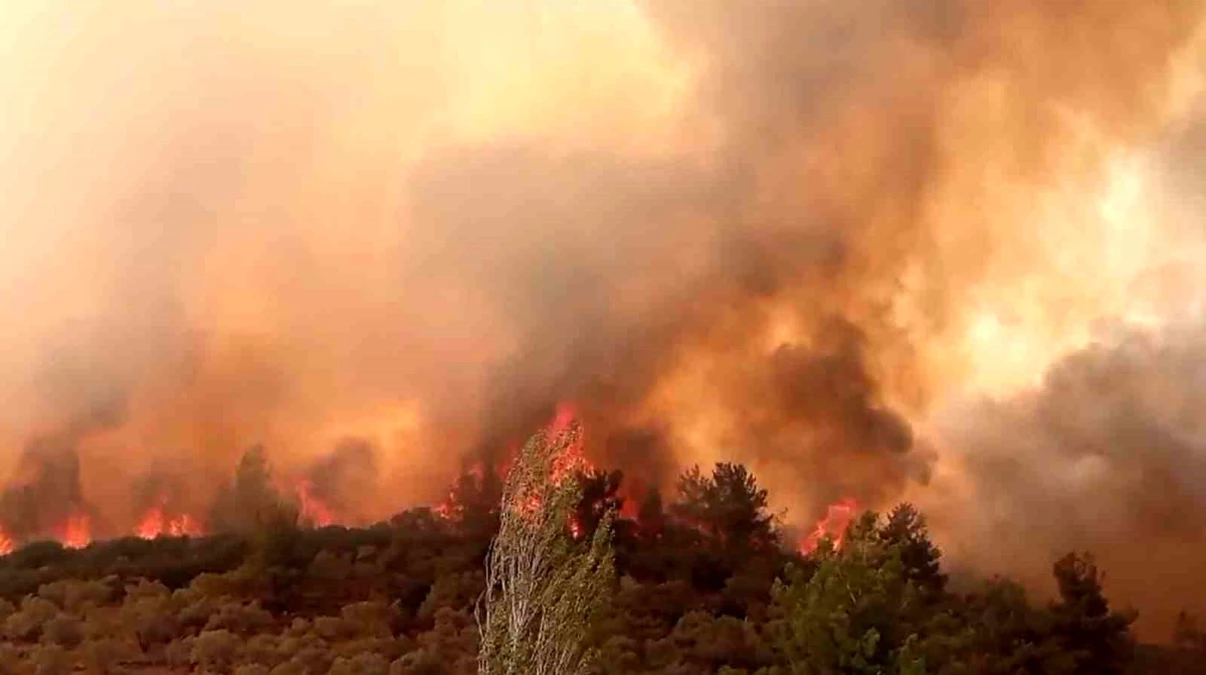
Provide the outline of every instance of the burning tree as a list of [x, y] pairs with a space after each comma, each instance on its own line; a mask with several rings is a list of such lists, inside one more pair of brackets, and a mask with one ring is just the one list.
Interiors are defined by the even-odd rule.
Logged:
[[614, 566], [611, 537], [614, 512], [606, 513], [589, 541], [575, 541], [569, 530], [572, 516], [581, 499], [581, 485], [577, 478], [581, 429], [577, 422], [538, 433], [522, 449], [508, 475], [502, 497], [499, 531], [492, 544], [486, 561], [487, 586], [477, 605], [476, 617], [482, 640], [477, 664], [479, 675], [575, 675], [586, 672], [596, 655], [584, 645], [585, 634], [597, 614], [606, 604], [613, 584]]

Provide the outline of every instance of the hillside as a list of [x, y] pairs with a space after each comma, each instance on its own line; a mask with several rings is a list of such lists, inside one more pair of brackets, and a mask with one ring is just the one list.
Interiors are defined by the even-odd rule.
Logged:
[[[583, 498], [565, 535], [580, 540], [607, 507], [633, 514], [615, 523], [617, 590], [612, 604], [589, 638], [602, 654], [594, 673], [787, 673], [787, 664], [802, 659], [856, 657], [834, 672], [884, 672], [905, 653], [920, 655], [930, 673], [1188, 673], [1202, 661], [1202, 633], [1185, 624], [1179, 647], [1140, 647], [1128, 671], [1131, 616], [1108, 608], [1090, 558], [1069, 555], [1054, 566], [1063, 598], [1049, 606], [1028, 601], [1019, 587], [1004, 579], [950, 583], [925, 532], [924, 519], [907, 504], [882, 517], [866, 514], [838, 538], [824, 536], [809, 555], [786, 549], [755, 478], [738, 466], [719, 464], [711, 474], [687, 473], [665, 505], [655, 492], [641, 504], [622, 508], [620, 473], [580, 474]], [[99, 542], [74, 551], [54, 542], [31, 543], [0, 559], [0, 626], [4, 634], [2, 665], [10, 673], [59, 673], [82, 667], [93, 673], [213, 672], [218, 673], [474, 674], [478, 635], [472, 608], [483, 587], [482, 564], [497, 521], [497, 483], [467, 474], [458, 484], [449, 508], [414, 509], [370, 528], [302, 528], [288, 517], [265, 520], [243, 532], [203, 537], [130, 538]]]

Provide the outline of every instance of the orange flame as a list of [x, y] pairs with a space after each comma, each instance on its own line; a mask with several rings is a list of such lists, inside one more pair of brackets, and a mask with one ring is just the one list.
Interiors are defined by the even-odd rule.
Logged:
[[336, 521], [333, 511], [313, 493], [313, 487], [310, 481], [303, 479], [296, 482], [294, 487], [297, 497], [302, 518], [317, 527], [324, 527]]
[[[593, 467], [583, 454], [584, 440], [581, 434], [572, 444], [565, 448], [561, 454], [554, 458], [551, 477], [554, 482], [559, 482], [565, 478], [579, 471], [589, 470]], [[568, 432], [571, 426], [577, 417], [577, 409], [575, 404], [568, 402], [558, 404], [554, 418], [547, 428], [549, 435], [555, 438]]]
[[817, 522], [810, 534], [799, 544], [799, 551], [804, 554], [810, 554], [816, 549], [822, 539], [827, 536], [832, 536], [835, 548], [841, 547], [847, 528], [855, 516], [859, 507], [858, 502], [852, 498], [845, 498], [827, 507], [827, 512], [824, 518]]
[[86, 514], [77, 513], [71, 515], [60, 527], [56, 535], [59, 541], [67, 548], [83, 548], [92, 542], [90, 517]]
[[187, 514], [183, 514], [169, 521], [167, 531], [170, 535], [175, 537], [188, 536], [198, 536], [203, 534], [203, 530], [198, 522]]
[[460, 510], [455, 501], [455, 495], [450, 492], [446, 501], [439, 504], [433, 509], [434, 513], [442, 519], [450, 521], [455, 519]]
[[162, 507], [156, 506], [151, 508], [135, 528], [135, 535], [144, 539], [153, 539], [163, 536], [179, 537], [186, 536], [198, 536], [204, 533], [199, 523], [186, 513], [170, 519], [165, 516]]
[[2, 529], [0, 529], [0, 556], [4, 556], [13, 552], [15, 548], [15, 541]]
[[144, 539], [153, 539], [161, 535], [164, 529], [164, 517], [161, 509], [157, 507], [152, 507], [135, 528], [135, 535]]

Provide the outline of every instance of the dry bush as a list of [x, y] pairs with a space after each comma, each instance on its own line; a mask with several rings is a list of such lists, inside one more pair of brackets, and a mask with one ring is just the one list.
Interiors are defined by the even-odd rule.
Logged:
[[391, 636], [387, 637], [377, 637], [361, 638], [337, 643], [331, 646], [331, 653], [336, 657], [343, 656], [351, 658], [364, 653], [378, 654], [389, 660], [395, 659], [402, 655], [405, 651], [403, 643]]
[[397, 607], [380, 600], [375, 600], [350, 604], [345, 606], [341, 610], [341, 616], [349, 625], [354, 635], [368, 637], [382, 637], [392, 634], [390, 623], [398, 614]]
[[0, 598], [0, 626], [10, 616], [17, 611], [17, 607], [11, 602], [9, 600]]
[[181, 613], [172, 601], [171, 597], [167, 595], [147, 592], [130, 595], [118, 610], [118, 621], [122, 627], [122, 632], [133, 637], [142, 651], [146, 652], [158, 646], [169, 643], [182, 632], [182, 625], [179, 617]]
[[287, 657], [282, 657], [281, 638], [277, 635], [270, 633], [260, 633], [247, 639], [242, 649], [241, 660], [245, 663], [260, 664], [270, 668], [278, 664]]
[[438, 610], [442, 608], [458, 609], [471, 605], [482, 593], [485, 583], [483, 574], [479, 571], [472, 571], [459, 574], [451, 574], [439, 577], [432, 586], [426, 597], [418, 610], [418, 618], [427, 621], [431, 621]]
[[128, 602], [140, 599], [146, 597], [158, 597], [165, 598], [172, 595], [171, 591], [162, 583], [158, 581], [150, 581], [139, 578], [135, 584], [126, 585], [124, 601]]
[[354, 657], [340, 657], [335, 660], [328, 675], [388, 675], [390, 666], [389, 661], [379, 654], [369, 653], [362, 653]]
[[204, 631], [198, 635], [192, 649], [192, 662], [201, 666], [207, 670], [222, 671], [230, 668], [234, 663], [239, 651], [241, 644], [237, 636], [223, 628], [222, 630]]
[[204, 630], [211, 617], [219, 611], [228, 599], [220, 598], [198, 597], [188, 604], [179, 607], [173, 599], [171, 606], [178, 608], [176, 615], [180, 631], [188, 633], [197, 632]]
[[46, 622], [43, 627], [41, 641], [51, 644], [57, 645], [69, 650], [74, 649], [84, 640], [84, 633], [81, 622], [73, 616], [61, 613]]
[[293, 620], [283, 634], [294, 637], [300, 637], [305, 635], [310, 632], [312, 626], [311, 622], [304, 618], [298, 617], [293, 619]]
[[241, 589], [241, 580], [229, 574], [202, 573], [193, 579], [188, 589], [203, 597], [218, 600], [222, 600], [238, 596]]
[[237, 634], [244, 635], [253, 634], [273, 625], [273, 619], [270, 613], [260, 607], [258, 600], [249, 604], [237, 603], [227, 603], [218, 607], [216, 612], [211, 614], [203, 629], [207, 631], [225, 629]]
[[197, 637], [190, 636], [185, 638], [171, 641], [164, 647], [162, 655], [163, 659], [168, 666], [179, 668], [190, 666], [192, 663], [192, 656]]
[[308, 672], [314, 672], [325, 673], [330, 666], [329, 646], [327, 642], [313, 633], [307, 633], [302, 635], [282, 635], [279, 641], [278, 652], [280, 659], [284, 662], [292, 661], [306, 668]]
[[304, 646], [294, 655], [292, 660], [302, 665], [309, 673], [325, 673], [329, 671], [333, 659], [326, 645], [324, 644], [315, 643]]
[[35, 675], [71, 675], [74, 670], [74, 662], [69, 652], [56, 645], [43, 645], [34, 650], [32, 661], [35, 667]]
[[14, 645], [8, 644], [0, 644], [0, 675], [21, 675], [22, 667], [22, 661], [20, 652]]
[[83, 643], [79, 650], [86, 672], [90, 675], [107, 675], [113, 672], [115, 664], [125, 656], [126, 651], [118, 641], [112, 639], [100, 638], [98, 639], [91, 639]]
[[44, 598], [33, 596], [27, 596], [22, 602], [19, 611], [12, 613], [4, 622], [4, 633], [12, 640], [33, 642], [38, 640], [42, 632], [44, 625], [59, 613], [59, 608], [52, 602]]
[[72, 579], [65, 579], [42, 585], [37, 592], [39, 596], [52, 601], [67, 611], [80, 613], [89, 607], [103, 606], [113, 600], [115, 594], [114, 581], [113, 577], [102, 580], [91, 580], [87, 581]]
[[278, 665], [271, 670], [269, 675], [307, 675], [308, 671], [304, 665], [296, 661], [289, 661]]
[[332, 641], [346, 638], [354, 635], [354, 627], [348, 622], [341, 617], [320, 616], [313, 620], [313, 632], [325, 640]]

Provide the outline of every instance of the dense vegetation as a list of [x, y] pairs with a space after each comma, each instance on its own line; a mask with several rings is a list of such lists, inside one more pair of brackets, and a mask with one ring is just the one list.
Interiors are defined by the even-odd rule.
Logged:
[[[794, 673], [1056, 673], [1079, 674], [1199, 672], [1206, 655], [1206, 639], [1189, 616], [1181, 622], [1175, 648], [1137, 648], [1129, 630], [1135, 615], [1113, 610], [1103, 595], [1098, 570], [1087, 555], [1069, 554], [1052, 566], [1060, 594], [1054, 603], [1033, 603], [1014, 582], [998, 578], [953, 591], [919, 513], [905, 504], [882, 516], [868, 512], [852, 524], [838, 548], [828, 539], [807, 557], [787, 549], [755, 478], [739, 465], [718, 464], [711, 472], [688, 471], [667, 500], [653, 492], [614, 523], [615, 594], [590, 628], [590, 641], [601, 657], [592, 670], [597, 674]], [[425, 675], [475, 673], [479, 639], [472, 607], [484, 588], [483, 562], [498, 526], [499, 480], [467, 473], [454, 486], [451, 505], [443, 510], [413, 509], [369, 529], [301, 528], [285, 509], [254, 509], [256, 526], [206, 538], [121, 539], [70, 551], [54, 543], [33, 543], [0, 560], [0, 672], [67, 673], [78, 667], [94, 673], [138, 672], [301, 673]], [[580, 495], [572, 525], [576, 541], [587, 546], [595, 529], [621, 507], [621, 473], [580, 473]]]

